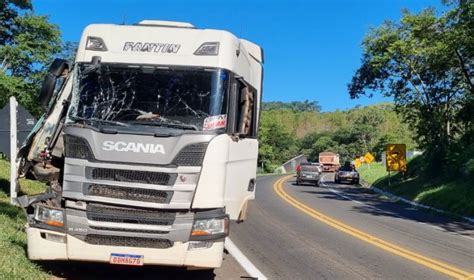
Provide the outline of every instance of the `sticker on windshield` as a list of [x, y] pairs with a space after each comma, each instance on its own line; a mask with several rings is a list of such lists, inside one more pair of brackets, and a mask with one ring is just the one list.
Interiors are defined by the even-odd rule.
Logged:
[[224, 128], [226, 127], [227, 115], [223, 114], [224, 115], [219, 115], [208, 117], [205, 119], [204, 120], [203, 126], [203, 130], [213, 130], [217, 129]]

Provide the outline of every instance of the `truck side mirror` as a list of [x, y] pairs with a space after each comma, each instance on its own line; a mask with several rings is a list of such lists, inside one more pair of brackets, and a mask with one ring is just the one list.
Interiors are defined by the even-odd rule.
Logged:
[[63, 74], [65, 70], [69, 70], [69, 65], [67, 61], [63, 59], [55, 59], [51, 65], [45, 78], [43, 82], [42, 87], [39, 94], [39, 100], [44, 109], [47, 109], [55, 88], [57, 79]]

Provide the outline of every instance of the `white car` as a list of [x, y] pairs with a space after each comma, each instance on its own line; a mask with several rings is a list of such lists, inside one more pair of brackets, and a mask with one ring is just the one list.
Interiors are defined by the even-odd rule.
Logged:
[[348, 182], [352, 183], [353, 184], [359, 184], [359, 179], [360, 175], [356, 169], [350, 166], [342, 166], [335, 174], [335, 183]]

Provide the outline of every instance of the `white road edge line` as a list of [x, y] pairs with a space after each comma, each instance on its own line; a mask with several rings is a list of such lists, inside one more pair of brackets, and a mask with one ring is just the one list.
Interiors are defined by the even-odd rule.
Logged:
[[[388, 211], [379, 208], [351, 198], [332, 188], [325, 184], [325, 183], [329, 181], [324, 180], [327, 175], [328, 174], [326, 174], [322, 176], [322, 180], [321, 182], [324, 187], [330, 191], [341, 197], [359, 204], [365, 205], [367, 207], [379, 210], [379, 211], [388, 212]], [[438, 230], [447, 233], [472, 240], [474, 240], [474, 238], [469, 237], [458, 233], [456, 232], [449, 231], [437, 226], [422, 222], [416, 221], [415, 222]], [[400, 218], [402, 218], [406, 219], [406, 217], [390, 212], [390, 214]]]
[[227, 250], [236, 260], [244, 269], [250, 276], [256, 279], [263, 280], [267, 280], [267, 277], [243, 254], [231, 240], [230, 238], [226, 238], [225, 243], [225, 247]]

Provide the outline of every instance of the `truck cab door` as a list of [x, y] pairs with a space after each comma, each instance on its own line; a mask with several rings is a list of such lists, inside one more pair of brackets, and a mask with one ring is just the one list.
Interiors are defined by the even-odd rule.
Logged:
[[236, 85], [237, 89], [233, 91], [237, 93], [233, 100], [237, 100], [236, 106], [235, 119], [236, 121], [235, 128], [236, 133], [233, 134], [234, 141], [229, 144], [227, 168], [226, 169], [226, 183], [224, 193], [224, 202], [226, 210], [229, 214], [231, 219], [242, 221], [246, 219], [246, 212], [249, 201], [255, 198], [256, 175], [258, 154], [257, 125], [257, 104], [256, 91], [242, 81], [238, 81]]
[[233, 109], [229, 111], [228, 133], [219, 135], [212, 139], [207, 149], [196, 192], [193, 201], [193, 208], [200, 209], [224, 207], [230, 219], [243, 221], [246, 217], [246, 210], [249, 201], [255, 199], [255, 194], [258, 151], [257, 129], [258, 115], [256, 91], [243, 83], [233, 85], [229, 107]]

